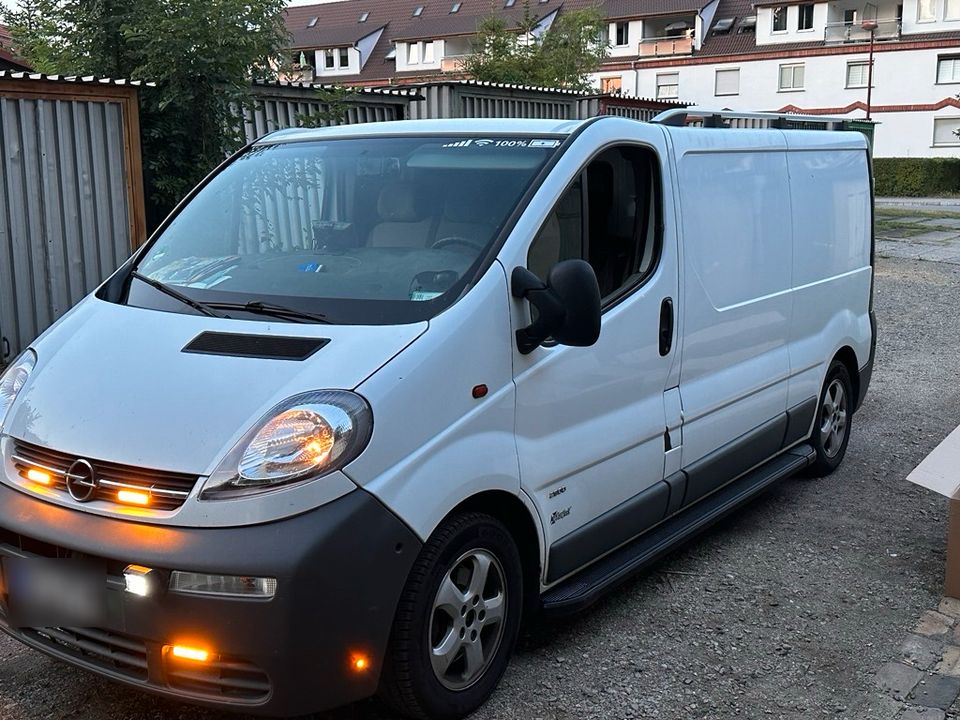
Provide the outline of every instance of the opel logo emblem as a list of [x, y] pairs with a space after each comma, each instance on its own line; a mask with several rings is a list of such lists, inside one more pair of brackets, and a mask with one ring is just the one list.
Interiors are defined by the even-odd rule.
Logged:
[[66, 472], [66, 487], [70, 495], [78, 502], [86, 502], [92, 499], [98, 487], [98, 481], [93, 467], [90, 462], [85, 459], [77, 459]]

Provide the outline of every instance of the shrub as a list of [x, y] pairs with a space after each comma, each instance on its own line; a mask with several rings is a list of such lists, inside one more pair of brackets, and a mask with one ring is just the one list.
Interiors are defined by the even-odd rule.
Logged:
[[874, 172], [876, 180], [876, 196], [908, 197], [939, 196], [960, 194], [960, 158], [876, 158], [874, 162]]

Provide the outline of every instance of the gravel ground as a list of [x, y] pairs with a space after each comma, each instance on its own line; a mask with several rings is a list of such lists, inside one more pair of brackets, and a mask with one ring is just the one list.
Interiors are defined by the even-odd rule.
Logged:
[[[960, 356], [957, 352], [960, 322], [960, 266], [898, 259], [880, 259], [876, 298], [880, 332], [876, 372], [867, 402], [856, 418], [846, 461], [836, 474], [824, 480], [791, 479], [780, 485], [582, 615], [526, 634], [496, 696], [475, 716], [478, 720], [616, 718], [848, 718], [858, 720], [889, 716], [889, 708], [874, 707], [873, 674], [896, 654], [904, 636], [925, 609], [936, 607], [941, 592], [946, 500], [905, 482], [907, 472], [960, 421]], [[138, 720], [152, 718], [224, 719], [230, 717], [148, 697], [66, 666], [3, 638], [0, 642], [0, 718], [7, 720], [78, 718], [94, 720]], [[332, 720], [378, 720], [390, 717], [374, 700], [327, 716]]]

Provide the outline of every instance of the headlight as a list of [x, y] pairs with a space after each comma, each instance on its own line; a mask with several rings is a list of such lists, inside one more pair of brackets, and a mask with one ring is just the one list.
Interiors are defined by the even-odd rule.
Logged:
[[225, 499], [255, 494], [315, 479], [339, 469], [357, 457], [369, 441], [372, 431], [372, 414], [368, 404], [360, 395], [346, 391], [317, 391], [296, 396], [278, 405], [248, 431], [206, 482], [199, 496], [201, 500]]
[[0, 429], [2, 429], [7, 413], [36, 365], [37, 357], [34, 351], [27, 349], [0, 377]]

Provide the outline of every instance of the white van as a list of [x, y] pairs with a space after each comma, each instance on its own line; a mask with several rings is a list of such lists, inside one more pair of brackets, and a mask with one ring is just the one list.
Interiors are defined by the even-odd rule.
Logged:
[[522, 614], [576, 611], [777, 480], [802, 470], [822, 476], [840, 465], [874, 360], [871, 169], [866, 139], [856, 131], [733, 129], [720, 113], [698, 128], [674, 112], [650, 124], [609, 117], [585, 121], [483, 120], [402, 122], [274, 132], [231, 158], [198, 188], [130, 261], [33, 344], [0, 380], [0, 553], [4, 558], [0, 628], [33, 648], [141, 689], [202, 704], [266, 715], [294, 715], [348, 703], [378, 693], [409, 718], [460, 718], [476, 708], [493, 692], [513, 649]]

